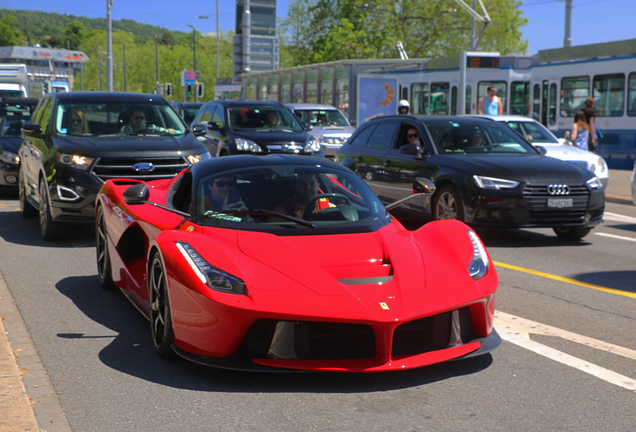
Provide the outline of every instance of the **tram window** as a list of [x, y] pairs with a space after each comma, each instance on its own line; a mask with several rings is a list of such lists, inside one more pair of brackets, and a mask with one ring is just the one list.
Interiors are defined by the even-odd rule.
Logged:
[[451, 115], [457, 115], [457, 96], [458, 98], [457, 91], [457, 86], [453, 86], [451, 89]]
[[584, 108], [585, 99], [589, 96], [589, 91], [590, 79], [586, 75], [581, 77], [571, 77], [563, 78], [561, 82], [561, 92], [560, 111], [561, 117], [573, 117], [580, 110]]
[[495, 87], [497, 91], [497, 95], [501, 100], [503, 107], [503, 114], [507, 114], [507, 83], [503, 81], [480, 81], [478, 85], [478, 89], [477, 100], [479, 101], [482, 96], [485, 97], [487, 96], [487, 89], [491, 86]]
[[540, 86], [539, 84], [535, 84], [533, 91], [533, 119], [537, 121], [540, 121], [540, 117], [541, 95]]
[[554, 83], [550, 85], [549, 100], [549, 124], [553, 126], [556, 122], [556, 111], [557, 87]]
[[598, 75], [593, 78], [593, 96], [595, 101], [596, 117], [619, 117], [623, 115], [624, 109], [625, 85], [625, 74], [613, 74], [609, 75]]
[[632, 73], [629, 75], [628, 82], [628, 116], [636, 116], [636, 73]]
[[429, 94], [429, 90], [428, 83], [421, 83], [417, 84], [411, 84], [411, 97], [412, 95], [411, 108], [412, 114], [429, 114], [429, 106], [428, 102]]
[[449, 83], [431, 83], [431, 114], [448, 114], [449, 87]]
[[527, 116], [529, 108], [528, 104], [529, 102], [529, 82], [513, 81], [510, 88], [510, 99], [511, 97], [510, 106], [510, 115], [520, 115]]
[[467, 85], [466, 88], [465, 112], [466, 114], [470, 114], [472, 109], [471, 104], [471, 95], [472, 89], [470, 85]]

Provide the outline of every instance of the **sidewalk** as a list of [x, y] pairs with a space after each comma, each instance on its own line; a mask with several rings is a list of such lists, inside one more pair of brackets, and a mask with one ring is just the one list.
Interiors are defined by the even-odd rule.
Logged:
[[609, 182], [606, 191], [606, 201], [616, 203], [630, 205], [634, 205], [631, 193], [631, 178], [632, 170], [625, 170], [609, 169]]

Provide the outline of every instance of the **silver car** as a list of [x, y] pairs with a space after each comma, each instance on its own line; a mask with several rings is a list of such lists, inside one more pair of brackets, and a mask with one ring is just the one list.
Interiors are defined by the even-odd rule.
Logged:
[[285, 104], [300, 120], [303, 124], [312, 126], [308, 133], [316, 138], [323, 148], [326, 157], [332, 159], [336, 159], [337, 151], [346, 141], [351, 136], [355, 129], [341, 112], [335, 107], [329, 105], [317, 104]]

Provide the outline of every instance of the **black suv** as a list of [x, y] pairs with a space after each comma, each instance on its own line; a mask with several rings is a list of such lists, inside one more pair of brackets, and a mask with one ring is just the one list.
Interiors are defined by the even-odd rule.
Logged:
[[221, 156], [240, 154], [250, 154], [263, 155], [273, 153], [285, 153], [305, 155], [324, 158], [324, 152], [318, 141], [306, 132], [312, 129], [308, 124], [304, 125], [283, 105], [277, 102], [255, 101], [239, 101], [218, 100], [209, 102], [202, 106], [192, 123], [193, 131], [209, 150], [212, 155]]
[[41, 236], [46, 240], [61, 239], [67, 234], [69, 222], [94, 223], [96, 194], [105, 180], [115, 178], [131, 178], [145, 181], [172, 177], [185, 168], [211, 156], [204, 146], [199, 142], [177, 114], [164, 99], [155, 95], [131, 93], [71, 92], [67, 93], [51, 93], [41, 100], [31, 120], [22, 127], [23, 140], [19, 150], [20, 163], [19, 190], [20, 207], [23, 216], [33, 216], [39, 212]]

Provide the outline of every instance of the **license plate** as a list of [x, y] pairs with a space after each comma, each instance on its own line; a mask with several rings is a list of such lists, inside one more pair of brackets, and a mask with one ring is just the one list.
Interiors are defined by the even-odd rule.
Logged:
[[565, 199], [549, 198], [547, 201], [547, 207], [554, 208], [563, 208], [572, 207], [573, 205], [573, 199]]

